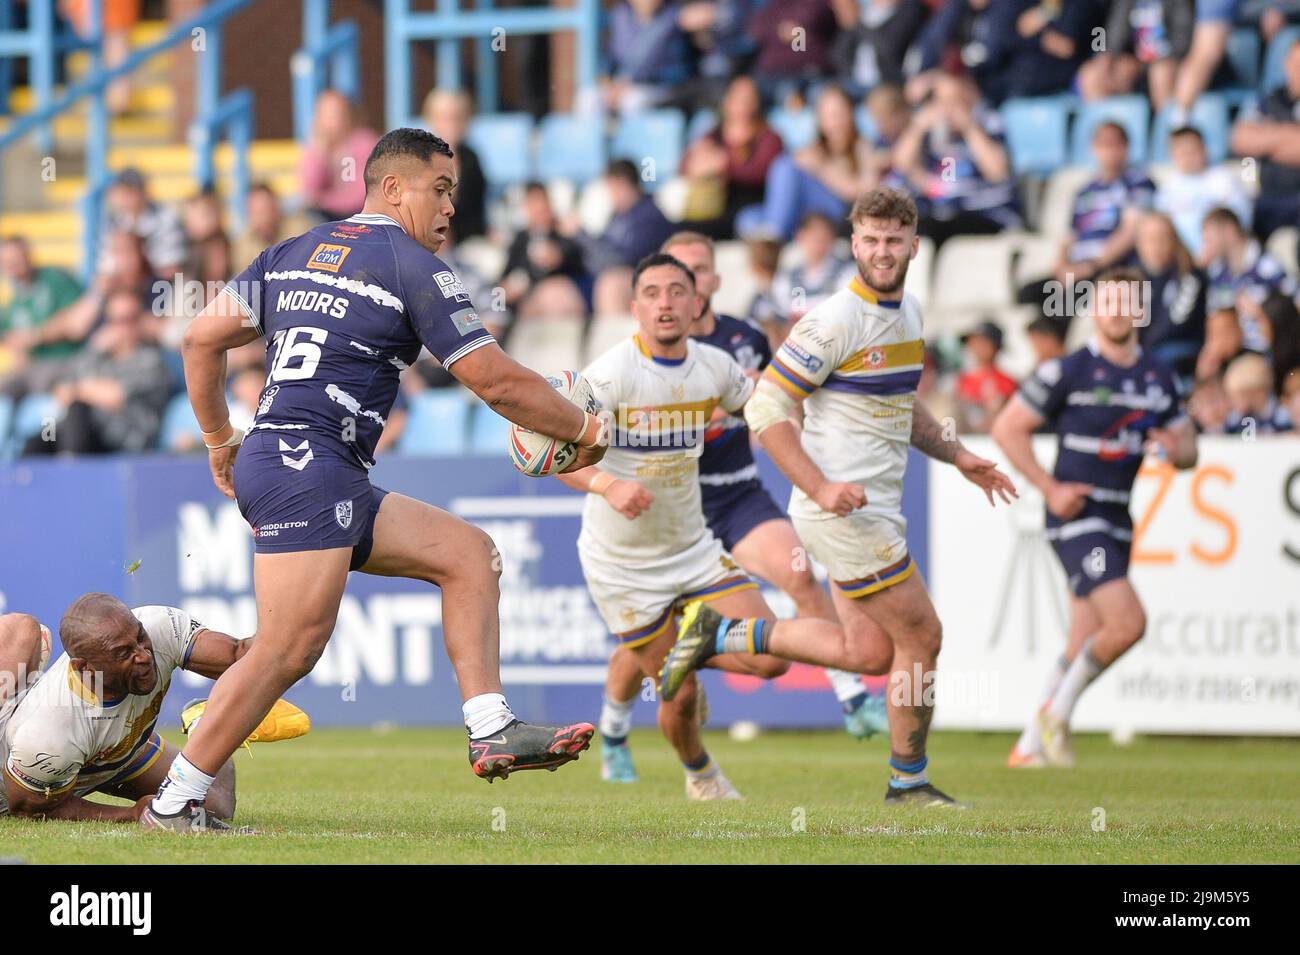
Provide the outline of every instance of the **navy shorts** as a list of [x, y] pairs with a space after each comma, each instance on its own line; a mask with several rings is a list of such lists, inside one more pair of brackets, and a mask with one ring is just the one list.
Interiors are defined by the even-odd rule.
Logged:
[[1131, 539], [1121, 539], [1106, 531], [1099, 531], [1081, 534], [1067, 539], [1053, 539], [1051, 543], [1066, 572], [1071, 592], [1077, 597], [1085, 597], [1104, 582], [1127, 577], [1130, 559]]
[[788, 520], [786, 513], [777, 504], [757, 478], [728, 485], [702, 485], [702, 504], [706, 521], [713, 535], [719, 539], [728, 553], [757, 526], [771, 520]]
[[234, 488], [239, 509], [252, 528], [256, 553], [277, 553], [352, 547], [351, 570], [357, 570], [370, 558], [375, 517], [386, 491], [371, 484], [366, 470], [347, 449], [313, 433], [260, 431], [246, 436], [234, 464]]

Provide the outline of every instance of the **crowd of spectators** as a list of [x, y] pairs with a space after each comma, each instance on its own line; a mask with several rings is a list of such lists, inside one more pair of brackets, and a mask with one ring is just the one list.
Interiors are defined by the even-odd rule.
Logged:
[[[852, 276], [845, 215], [855, 195], [881, 184], [909, 191], [919, 204], [918, 230], [937, 249], [953, 238], [1039, 227], [1006, 137], [1002, 108], [1009, 99], [1063, 94], [1081, 103], [1137, 92], [1166, 117], [1167, 165], [1135, 163], [1126, 124], [1104, 120], [1090, 130], [1092, 171], [1075, 196], [1068, 231], [1044, 237], [1057, 252], [1051, 271], [1018, 288], [1019, 303], [1037, 307], [1032, 320], [983, 317], [952, 342], [927, 349], [923, 399], [950, 411], [965, 432], [983, 431], [1017, 384], [1002, 362], [1006, 336], [1026, 338], [1036, 362], [1062, 355], [1072, 338], [1070, 320], [1046, 307], [1052, 287], [1084, 283], [1112, 264], [1136, 266], [1150, 288], [1141, 342], [1172, 366], [1186, 385], [1194, 418], [1203, 432], [1257, 434], [1292, 431], [1300, 419], [1300, 321], [1297, 274], [1265, 248], [1276, 229], [1300, 227], [1300, 40], [1285, 50], [1280, 84], [1234, 100], [1227, 162], [1215, 162], [1193, 117], [1199, 98], [1242, 86], [1227, 51], [1233, 29], [1256, 31], [1263, 47], [1300, 19], [1300, 0], [621, 0], [607, 2], [601, 82], [576, 107], [616, 118], [667, 107], [698, 120], [675, 171], [681, 198], [669, 217], [661, 191], [633, 158], [613, 158], [595, 183], [573, 184], [601, 195], [595, 218], [554, 182], [526, 182], [507, 194], [493, 189], [470, 139], [475, 105], [464, 91], [432, 90], [420, 118], [455, 149], [457, 214], [443, 256], [460, 274], [487, 326], [506, 342], [522, 324], [626, 315], [631, 267], [680, 225], [744, 246], [753, 298], [745, 315], [778, 343], [793, 322]], [[176, 208], [152, 200], [145, 176], [127, 168], [105, 193], [99, 257], [85, 286], [58, 269], [37, 268], [21, 236], [0, 240], [0, 275], [10, 291], [0, 314], [0, 393], [16, 403], [29, 395], [47, 395], [58, 429], [26, 440], [24, 454], [197, 449], [194, 429], [168, 428], [166, 419], [183, 387], [177, 348], [186, 323], [211, 294], [263, 248], [319, 222], [356, 213], [363, 203], [362, 166], [377, 137], [345, 96], [327, 90], [318, 101], [295, 195], [253, 186], [236, 233], [217, 194], [200, 193]], [[230, 391], [237, 414], [252, 419], [265, 359], [256, 343], [229, 357]], [[409, 398], [455, 382], [428, 356], [409, 370], [384, 445], [399, 441]], [[794, 143], [777, 116], [807, 116], [811, 134]], [[500, 266], [486, 271], [470, 242], [495, 246]]]

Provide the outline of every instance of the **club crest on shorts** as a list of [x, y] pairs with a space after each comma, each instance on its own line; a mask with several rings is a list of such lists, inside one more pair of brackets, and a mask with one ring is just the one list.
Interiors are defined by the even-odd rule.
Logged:
[[335, 520], [342, 529], [348, 529], [352, 521], [353, 513], [353, 500], [337, 502], [334, 506], [334, 512]]

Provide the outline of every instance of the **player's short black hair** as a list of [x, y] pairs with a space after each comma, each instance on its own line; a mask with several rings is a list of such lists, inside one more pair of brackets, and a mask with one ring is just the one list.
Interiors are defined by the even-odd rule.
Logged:
[[693, 271], [683, 262], [671, 254], [662, 252], [657, 252], [644, 257], [637, 263], [632, 278], [632, 287], [634, 291], [638, 286], [640, 277], [646, 270], [660, 266], [667, 265], [673, 266], [681, 270], [685, 275], [691, 288], [695, 289], [695, 277]]
[[384, 135], [375, 145], [366, 161], [363, 174], [364, 183], [367, 191], [375, 187], [387, 171], [388, 165], [393, 159], [410, 158], [427, 163], [434, 155], [453, 156], [453, 151], [448, 143], [434, 134], [425, 130], [407, 127], [392, 130]]

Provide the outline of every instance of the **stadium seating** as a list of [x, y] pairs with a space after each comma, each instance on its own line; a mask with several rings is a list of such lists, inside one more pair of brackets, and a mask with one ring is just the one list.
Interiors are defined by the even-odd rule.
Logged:
[[561, 179], [584, 182], [597, 178], [603, 173], [605, 165], [605, 144], [601, 125], [597, 118], [575, 114], [549, 114], [538, 123], [538, 138], [535, 177], [542, 180]]
[[1259, 92], [1261, 96], [1266, 96], [1275, 89], [1285, 84], [1284, 62], [1287, 52], [1293, 44], [1300, 41], [1300, 26], [1290, 26], [1278, 32], [1269, 43], [1265, 53], [1264, 62], [1259, 84]]
[[1300, 230], [1293, 226], [1287, 226], [1275, 230], [1267, 241], [1267, 251], [1283, 265], [1289, 275], [1293, 276], [1300, 273], [1300, 263], [1298, 256], [1297, 242], [1300, 241]]
[[[1187, 124], [1199, 130], [1203, 137], [1209, 162], [1213, 165], [1226, 159], [1229, 153], [1230, 127], [1228, 102], [1222, 94], [1207, 91], [1195, 102], [1187, 118]], [[1172, 128], [1169, 107], [1156, 114], [1152, 127], [1150, 147], [1150, 161], [1157, 163], [1169, 162], [1168, 136]]]
[[977, 321], [987, 317], [995, 319], [1014, 302], [1012, 271], [1014, 254], [1023, 240], [1023, 233], [1010, 232], [989, 236], [957, 236], [946, 241], [936, 256], [934, 274], [943, 278], [935, 286], [931, 311], [927, 318], [927, 331], [942, 334], [958, 334]]
[[717, 113], [712, 110], [704, 109], [696, 112], [691, 118], [687, 126], [686, 141], [689, 144], [700, 138], [712, 130], [717, 124], [719, 120]]
[[933, 240], [928, 237], [919, 237], [917, 254], [910, 264], [904, 291], [914, 296], [923, 310], [929, 307], [932, 299], [934, 274], [933, 269], [935, 251]]
[[1060, 169], [1052, 174], [1046, 185], [1038, 216], [1038, 231], [1049, 236], [1062, 237], [1069, 232], [1072, 226], [1073, 206], [1077, 193], [1095, 175], [1090, 168], [1073, 166]]
[[1071, 135], [1070, 162], [1074, 165], [1090, 166], [1092, 162], [1091, 151], [1091, 138], [1094, 128], [1103, 121], [1117, 121], [1127, 130], [1130, 143], [1130, 161], [1138, 165], [1147, 161], [1148, 133], [1150, 122], [1150, 107], [1146, 98], [1137, 94], [1113, 97], [1081, 105], [1076, 115]]
[[1032, 173], [1041, 174], [1048, 173], [1066, 164], [1067, 129], [1069, 117], [1069, 97], [1049, 97], [1017, 98], [1008, 100], [1000, 107], [1014, 170], [1018, 174]]
[[768, 122], [779, 135], [788, 151], [794, 151], [812, 143], [816, 136], [816, 117], [811, 109], [792, 111], [782, 108], [777, 108], [768, 113]]
[[752, 303], [757, 290], [749, 265], [749, 250], [742, 241], [722, 241], [715, 245], [715, 268], [722, 281], [713, 301], [716, 311], [736, 316], [744, 316]]
[[490, 188], [496, 193], [510, 185], [521, 183], [532, 177], [531, 146], [533, 119], [528, 113], [504, 112], [495, 114], [477, 116], [471, 121], [467, 134], [467, 141], [478, 155]]
[[859, 105], [855, 110], [855, 124], [858, 132], [862, 137], [873, 140], [877, 133], [877, 130], [875, 122], [865, 105]]
[[1226, 54], [1234, 76], [1234, 89], [1229, 92], [1229, 100], [1235, 100], [1239, 90], [1254, 92], [1260, 84], [1260, 68], [1261, 46], [1259, 34], [1253, 29], [1234, 29], [1229, 37]]
[[6, 460], [6, 455], [8, 444], [9, 433], [14, 414], [14, 406], [12, 400], [7, 396], [0, 393], [0, 461]]
[[29, 439], [40, 434], [45, 426], [46, 421], [55, 419], [58, 414], [58, 406], [52, 396], [43, 394], [34, 394], [26, 397], [18, 404], [14, 412], [10, 436], [10, 455], [16, 457]]
[[485, 404], [479, 403], [473, 406], [469, 451], [476, 454], [502, 455], [508, 446], [510, 422], [495, 412]]
[[[610, 151], [611, 157], [631, 159], [642, 169], [642, 178], [647, 191], [653, 191], [677, 172], [683, 152], [686, 132], [684, 119], [681, 113], [672, 109], [658, 109], [620, 118], [611, 141]], [[650, 169], [643, 164], [649, 159], [653, 165]]]
[[578, 368], [581, 360], [584, 321], [581, 316], [516, 321], [506, 341], [506, 352], [522, 364], [542, 374], [553, 374], [561, 370]]
[[583, 367], [590, 363], [626, 338], [630, 337], [637, 329], [637, 322], [629, 315], [596, 316], [592, 321], [584, 344]]
[[411, 400], [405, 427], [397, 444], [397, 450], [404, 455], [456, 455], [464, 453], [467, 445], [470, 405], [460, 388], [443, 388], [420, 393]]
[[176, 440], [186, 435], [192, 436], [201, 443], [202, 439], [201, 431], [187, 394], [182, 393], [172, 398], [165, 409], [158, 440], [158, 447], [165, 451], [174, 449]]

